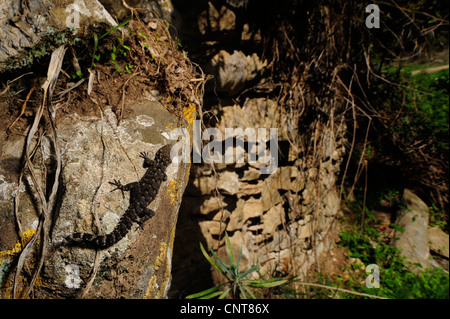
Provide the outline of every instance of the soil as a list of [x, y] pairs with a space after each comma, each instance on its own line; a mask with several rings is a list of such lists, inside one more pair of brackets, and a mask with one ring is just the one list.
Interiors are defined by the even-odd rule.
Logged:
[[[53, 105], [56, 110], [56, 124], [58, 119], [72, 113], [77, 113], [84, 116], [100, 116], [100, 110], [105, 106], [110, 105], [120, 120], [129, 114], [129, 107], [126, 96], [141, 97], [152, 88], [160, 93], [161, 100], [168, 110], [177, 114], [181, 118], [183, 108], [189, 103], [198, 104], [199, 99], [196, 95], [198, 88], [202, 82], [196, 75], [196, 71], [183, 52], [177, 50], [165, 27], [159, 25], [157, 30], [150, 30], [139, 21], [133, 21], [129, 23], [130, 32], [139, 33], [151, 39], [152, 46], [150, 51], [143, 49], [142, 37], [128, 37], [124, 44], [129, 48], [128, 55], [116, 60], [117, 68], [108, 59], [97, 64], [92, 68], [95, 72], [92, 93], [87, 95], [90, 60], [81, 55], [78, 63], [82, 66], [84, 82], [60, 97], [59, 94], [72, 87], [79, 81], [79, 77], [72, 79], [69, 73], [75, 73], [74, 67], [68, 62], [72, 50], [67, 50], [62, 70], [59, 77], [53, 97]], [[42, 92], [40, 88], [45, 81], [42, 71], [28, 74], [29, 70], [23, 70], [22, 77], [11, 83], [14, 79], [5, 79], [0, 87], [0, 128], [8, 128], [9, 133], [24, 135], [27, 128], [34, 118], [34, 110], [38, 108], [42, 99]], [[97, 48], [96, 55], [110, 56], [111, 44], [107, 42], [104, 46]], [[127, 65], [131, 65], [129, 72], [123, 71]], [[113, 38], [121, 34], [117, 31]], [[158, 41], [153, 40], [158, 35]], [[166, 33], [165, 37], [160, 35]], [[118, 71], [120, 67], [123, 72]]]

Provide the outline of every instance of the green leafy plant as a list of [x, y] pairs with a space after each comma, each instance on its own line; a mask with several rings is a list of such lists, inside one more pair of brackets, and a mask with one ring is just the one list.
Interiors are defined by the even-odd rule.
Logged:
[[437, 206], [433, 204], [429, 207], [430, 213], [430, 219], [429, 223], [430, 227], [437, 226], [438, 226], [445, 231], [448, 226], [445, 217], [445, 213], [441, 210], [436, 207]]
[[130, 22], [132, 20], [127, 20], [125, 21], [113, 28], [109, 30], [99, 37], [98, 36], [95, 32], [94, 35], [94, 47], [92, 57], [93, 55], [92, 62], [92, 66], [96, 67], [95, 66], [94, 60], [97, 61], [101, 60], [100, 59], [100, 56], [96, 54], [96, 53], [98, 46], [99, 41], [106, 37], [107, 36], [111, 33], [124, 26]]
[[[353, 199], [345, 202], [344, 207], [351, 218], [346, 219], [347, 224], [346, 229], [341, 232], [339, 245], [346, 248], [350, 257], [358, 258], [359, 262], [355, 263], [347, 270], [351, 276], [345, 281], [334, 280], [334, 284], [341, 285], [353, 291], [360, 293], [372, 294], [381, 297], [400, 299], [409, 298], [449, 298], [449, 275], [439, 268], [425, 269], [419, 272], [413, 272], [410, 268], [408, 263], [402, 255], [400, 250], [388, 244], [377, 229], [378, 223], [371, 212], [376, 207], [383, 201], [393, 202], [396, 209], [406, 209], [398, 204], [399, 191], [388, 187], [381, 187], [371, 192], [367, 197], [366, 205], [363, 212], [363, 199], [364, 189], [360, 186], [354, 188]], [[370, 264], [375, 264], [379, 267], [380, 275], [380, 288], [375, 289], [366, 287], [365, 282], [367, 275], [363, 270]], [[436, 224], [443, 220], [443, 214], [433, 205], [430, 209], [430, 222], [436, 220]], [[390, 227], [399, 232], [405, 231], [399, 226], [391, 222]], [[356, 294], [343, 293], [342, 298], [355, 298]], [[363, 219], [365, 223], [359, 222]]]
[[239, 271], [239, 266], [242, 255], [242, 247], [240, 250], [236, 263], [235, 263], [231, 244], [227, 233], [225, 233], [226, 241], [230, 260], [230, 264], [228, 265], [220, 259], [211, 247], [209, 247], [212, 257], [208, 254], [202, 244], [200, 242], [200, 248], [204, 256], [208, 261], [226, 280], [226, 282], [198, 293], [192, 294], [185, 298], [191, 299], [195, 298], [208, 299], [216, 297], [220, 299], [230, 296], [235, 299], [246, 299], [251, 298], [256, 299], [255, 295], [252, 291], [252, 289], [265, 288], [271, 288], [283, 285], [287, 283], [289, 279], [283, 278], [273, 278], [265, 280], [258, 280], [246, 279], [247, 276], [256, 271], [261, 267], [260, 263], [257, 264], [244, 271]]
[[74, 79], [80, 78], [81, 80], [82, 76], [83, 76], [81, 71], [76, 71], [76, 73], [74, 74], [72, 74], [71, 78]]
[[[110, 54], [111, 58], [110, 61], [115, 67], [119, 72], [123, 72], [123, 70], [119, 65], [117, 62], [118, 57], [120, 57], [124, 59], [125, 60], [127, 56], [129, 50], [130, 52], [130, 47], [129, 47], [123, 43], [123, 41], [119, 36], [117, 39], [119, 43], [118, 46], [114, 45], [113, 46], [112, 51]], [[130, 73], [133, 67], [131, 63], [126, 63], [125, 66], [125, 72]]]
[[426, 140], [432, 147], [432, 151], [440, 154], [448, 152], [449, 148], [448, 142], [449, 126], [449, 71], [445, 70], [432, 74], [425, 73], [412, 76], [409, 69], [405, 68], [402, 84], [408, 87], [406, 91], [404, 107], [400, 119], [392, 129], [394, 131], [400, 133], [403, 138], [411, 140]]
[[412, 272], [407, 266], [404, 257], [400, 256], [400, 251], [394, 247], [389, 245], [377, 242], [372, 242], [365, 236], [361, 235], [356, 231], [351, 232], [342, 232], [340, 244], [348, 249], [351, 257], [360, 259], [365, 265], [374, 264], [378, 265], [380, 270], [380, 289], [371, 289], [360, 283], [365, 278], [354, 277], [347, 285], [353, 290], [365, 293], [369, 293], [390, 298], [404, 299], [407, 298], [449, 298], [449, 275], [439, 268], [430, 269], [426, 269], [419, 273]]
[[[124, 44], [122, 38], [117, 37], [118, 45], [113, 44], [112, 52], [110, 52], [110, 59], [111, 65], [112, 63], [118, 72], [124, 72], [117, 62], [118, 57], [126, 58], [128, 53], [126, 52], [130, 51], [130, 47]], [[98, 44], [99, 46], [99, 41], [106, 37], [113, 32], [129, 23], [132, 20], [127, 20], [113, 28], [109, 30], [99, 37], [95, 32], [93, 38], [94, 42], [94, 46], [93, 50], [92, 57], [91, 67], [96, 67], [96, 62], [100, 62], [100, 56], [97, 52]], [[126, 63], [125, 70], [127, 73], [131, 73], [132, 66], [130, 63]]]

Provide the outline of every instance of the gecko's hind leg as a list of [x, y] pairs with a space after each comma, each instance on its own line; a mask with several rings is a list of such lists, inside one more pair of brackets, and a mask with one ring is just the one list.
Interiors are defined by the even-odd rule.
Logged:
[[140, 213], [138, 215], [140, 219], [136, 222], [138, 223], [140, 228], [143, 229], [143, 226], [145, 222], [146, 221], [152, 217], [155, 216], [155, 212], [152, 210], [147, 208]]

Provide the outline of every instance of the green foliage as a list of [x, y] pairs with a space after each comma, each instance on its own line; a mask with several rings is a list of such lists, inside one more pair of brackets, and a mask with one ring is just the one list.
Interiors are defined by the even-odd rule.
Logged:
[[[112, 52], [110, 52], [110, 57], [111, 57], [110, 61], [115, 67], [117, 71], [122, 72], [123, 72], [123, 69], [118, 65], [117, 60], [119, 57], [125, 60], [127, 56], [129, 50], [130, 52], [130, 47], [124, 44], [122, 39], [118, 36], [117, 41], [119, 42], [118, 46], [114, 45], [113, 44]], [[133, 67], [132, 64], [126, 62], [125, 65], [125, 72], [130, 74]]]
[[371, 240], [378, 240], [379, 232], [374, 227], [378, 223], [372, 211], [375, 208], [380, 206], [383, 201], [394, 202], [398, 200], [400, 192], [399, 191], [388, 186], [366, 192], [366, 199], [364, 200], [364, 187], [358, 184], [354, 187], [353, 200], [348, 200], [343, 204], [343, 208], [352, 213], [354, 219], [361, 222], [359, 226], [364, 234], [368, 235]]
[[[109, 62], [114, 66], [117, 71], [122, 72], [124, 71], [117, 61], [120, 59], [125, 60], [131, 48], [124, 43], [121, 37], [116, 37], [117, 43], [113, 43], [111, 52], [109, 52]], [[101, 56], [97, 52], [99, 41], [105, 38], [113, 32], [119, 28], [129, 23], [132, 20], [126, 20], [117, 26], [109, 30], [99, 37], [95, 32], [93, 37], [94, 45], [92, 55], [91, 67], [95, 67], [97, 62], [101, 61]], [[130, 73], [133, 67], [132, 64], [125, 62], [125, 72]]]
[[[243, 299], [251, 298], [256, 299], [256, 297], [252, 291], [252, 289], [265, 288], [272, 288], [286, 284], [288, 280], [284, 278], [273, 278], [265, 280], [256, 280], [244, 279], [250, 274], [258, 270], [261, 266], [259, 263], [242, 272], [239, 270], [239, 266], [242, 255], [242, 247], [240, 250], [236, 263], [235, 263], [231, 244], [227, 233], [225, 232], [230, 264], [228, 265], [220, 259], [211, 247], [208, 247], [213, 257], [209, 256], [202, 244], [200, 242], [200, 248], [204, 256], [208, 261], [226, 280], [226, 282], [198, 293], [192, 294], [185, 298], [191, 299], [195, 298], [208, 299], [216, 297], [222, 299], [230, 295], [232, 298]], [[224, 287], [224, 291], [220, 289]]]
[[81, 71], [76, 71], [76, 73], [74, 74], [72, 74], [71, 78], [73, 79], [77, 79], [77, 78], [81, 79], [82, 77], [83, 76]]
[[401, 134], [403, 138], [410, 140], [423, 140], [432, 146], [432, 152], [440, 154], [449, 152], [448, 136], [449, 134], [449, 70], [444, 70], [434, 74], [422, 73], [413, 76], [409, 73], [413, 68], [411, 67], [404, 70], [404, 80], [402, 84], [411, 89], [405, 90], [406, 98], [404, 112], [392, 130]]
[[[353, 199], [345, 202], [344, 206], [350, 217], [345, 220], [350, 223], [350, 230], [341, 232], [339, 244], [348, 250], [350, 257], [359, 259], [363, 264], [359, 268], [354, 264], [349, 271], [351, 275], [350, 281], [337, 280], [333, 281], [340, 286], [344, 285], [348, 288], [356, 292], [376, 295], [382, 297], [401, 299], [408, 298], [449, 298], [449, 275], [439, 268], [425, 269], [418, 273], [411, 271], [406, 261], [400, 254], [399, 250], [383, 241], [377, 228], [378, 224], [376, 219], [371, 212], [374, 208], [379, 207], [382, 201], [392, 203], [398, 210], [399, 191], [387, 185], [382, 185], [366, 193], [363, 186], [357, 184], [354, 189]], [[366, 274], [360, 270], [371, 264], [376, 264], [380, 270], [380, 288], [368, 288], [365, 284]], [[433, 204], [430, 208], [430, 225], [445, 226], [445, 215]], [[388, 226], [400, 232], [404, 232], [402, 228], [392, 223]], [[355, 298], [355, 295], [344, 293], [344, 298]]]
[[[380, 270], [380, 288], [376, 289], [366, 287], [362, 282], [365, 278], [354, 278], [347, 284], [351, 289], [359, 292], [372, 294], [385, 297], [401, 299], [410, 298], [449, 298], [449, 275], [439, 268], [430, 269], [426, 269], [417, 274], [409, 270], [405, 262], [404, 258], [400, 256], [400, 251], [394, 247], [386, 244], [370, 241], [367, 237], [359, 235], [356, 230], [349, 232], [342, 232], [340, 244], [348, 249], [351, 257], [360, 259], [365, 265], [376, 264]], [[349, 295], [349, 298], [354, 298], [354, 296]]]
[[433, 204], [429, 207], [430, 215], [429, 227], [439, 226], [442, 230], [446, 231], [447, 223], [445, 217], [445, 213], [441, 210], [436, 207], [437, 206]]
[[176, 41], [177, 39], [176, 49], [178, 50], [182, 50], [183, 46], [181, 43], [180, 39], [177, 37]]

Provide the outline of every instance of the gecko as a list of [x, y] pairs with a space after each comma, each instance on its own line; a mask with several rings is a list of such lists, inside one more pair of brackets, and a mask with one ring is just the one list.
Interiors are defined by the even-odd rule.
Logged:
[[63, 241], [63, 245], [70, 246], [79, 246], [97, 249], [105, 249], [116, 243], [127, 235], [133, 223], [137, 223], [142, 228], [145, 221], [154, 216], [155, 212], [147, 207], [156, 197], [162, 183], [167, 180], [166, 169], [171, 164], [170, 152], [172, 145], [168, 144], [158, 150], [153, 160], [151, 160], [147, 152], [141, 152], [140, 155], [144, 160], [143, 167], [147, 169], [142, 178], [138, 181], [124, 185], [118, 180], [109, 183], [117, 187], [111, 191], [120, 190], [130, 192], [130, 202], [128, 207], [111, 233], [104, 235], [97, 235], [86, 233], [75, 232], [66, 237]]

